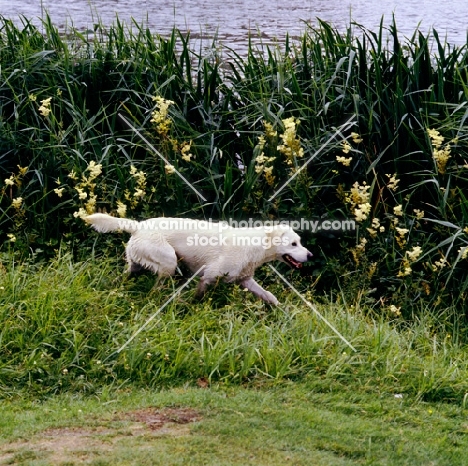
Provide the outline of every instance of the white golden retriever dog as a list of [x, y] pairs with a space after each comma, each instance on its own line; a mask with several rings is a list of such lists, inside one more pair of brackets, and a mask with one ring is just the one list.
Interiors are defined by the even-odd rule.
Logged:
[[101, 233], [121, 230], [132, 234], [125, 249], [129, 272], [137, 272], [143, 268], [148, 269], [161, 276], [174, 275], [179, 260], [183, 261], [193, 273], [197, 272], [201, 278], [197, 290], [197, 296], [202, 297], [207, 287], [220, 278], [229, 283], [237, 283], [268, 303], [278, 305], [278, 300], [274, 295], [260, 286], [253, 278], [256, 268], [269, 261], [278, 260], [286, 263], [296, 270], [313, 255], [300, 243], [300, 236], [287, 226], [281, 225], [247, 228], [235, 228], [224, 223], [217, 223], [195, 220], [175, 218], [154, 218], [139, 222], [134, 220], [118, 218], [106, 214], [96, 213], [83, 219]]

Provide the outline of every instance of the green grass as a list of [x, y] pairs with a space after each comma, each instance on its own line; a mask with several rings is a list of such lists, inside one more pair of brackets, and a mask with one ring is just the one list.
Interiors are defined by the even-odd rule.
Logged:
[[[157, 387], [193, 383], [200, 379], [226, 384], [254, 384], [258, 381], [302, 380], [313, 374], [319, 386], [332, 388], [336, 384], [358, 383], [362, 392], [402, 393], [424, 401], [437, 400], [461, 403], [468, 392], [465, 330], [460, 323], [451, 324], [438, 313], [425, 308], [410, 322], [391, 315], [378, 315], [369, 308], [349, 306], [313, 295], [307, 288], [307, 282], [292, 273], [289, 278], [309, 299], [318, 303], [318, 311], [358, 350], [354, 353], [336, 334], [266, 268], [258, 275], [267, 288], [277, 295], [282, 305], [276, 308], [265, 305], [237, 287], [220, 285], [201, 302], [194, 300], [194, 286], [185, 290], [160, 313], [160, 308], [183, 282], [182, 278], [156, 283], [153, 276], [147, 275], [132, 279], [125, 278], [122, 264], [109, 258], [78, 263], [65, 254], [48, 264], [20, 264], [5, 262], [0, 277], [0, 338], [2, 349], [0, 360], [0, 396], [13, 399], [28, 394], [39, 397], [66, 392], [89, 394], [100, 393], [102, 385], [116, 388], [128, 386]], [[455, 312], [447, 308], [449, 316]], [[148, 318], [155, 316], [147, 326]]]
[[[379, 392], [365, 393], [355, 384], [337, 385], [331, 390], [316, 384], [316, 375], [310, 374], [307, 381], [299, 383], [263, 384], [255, 388], [235, 387], [217, 384], [207, 389], [186, 385], [177, 389], [161, 390], [134, 389], [103, 391], [94, 397], [62, 395], [40, 403], [27, 401], [5, 402], [0, 407], [0, 457], [3, 464], [47, 465], [51, 464], [144, 465], [212, 464], [217, 465], [281, 465], [285, 464], [308, 465], [423, 465], [432, 464], [452, 466], [463, 465], [468, 451], [468, 427], [466, 423], [467, 409], [462, 404], [429, 403], [417, 401], [412, 397], [395, 398], [394, 393]], [[169, 423], [155, 430], [141, 422], [141, 412], [154, 414], [168, 408], [175, 411], [190, 408], [196, 412], [197, 421], [186, 424]]]

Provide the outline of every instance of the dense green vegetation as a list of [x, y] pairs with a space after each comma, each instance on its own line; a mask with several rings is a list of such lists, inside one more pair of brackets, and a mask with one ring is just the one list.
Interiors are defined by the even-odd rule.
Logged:
[[[198, 52], [190, 47], [190, 37], [176, 30], [164, 39], [134, 24], [97, 25], [94, 31], [60, 33], [47, 19], [40, 31], [26, 20], [21, 28], [4, 18], [0, 24], [0, 197], [0, 222], [3, 238], [0, 299], [1, 389], [6, 396], [27, 389], [43, 395], [65, 389], [94, 392], [101, 383], [118, 385], [130, 381], [148, 386], [207, 378], [232, 383], [263, 378], [301, 378], [314, 371], [326, 380], [359, 378], [364, 387], [382, 385], [385, 390], [409, 392], [422, 399], [462, 399], [468, 391], [464, 356], [468, 242], [465, 194], [467, 166], [467, 49], [442, 43], [434, 30], [432, 36], [399, 37], [395, 24], [372, 33], [355, 25], [341, 34], [325, 23], [307, 30], [299, 42], [287, 39], [276, 48], [251, 44], [245, 58], [214, 43]], [[319, 304], [326, 317], [357, 349], [356, 355], [267, 269], [258, 274], [282, 298], [280, 309], [268, 309], [236, 288], [218, 288], [211, 299], [196, 304], [187, 290], [121, 352], [116, 352], [170, 296], [178, 281], [159, 282], [152, 291], [153, 277], [122, 281], [122, 235], [99, 236], [85, 227], [81, 217], [97, 210], [134, 218], [169, 215], [208, 219], [352, 219], [359, 227], [353, 232], [302, 232], [307, 246], [315, 252], [315, 261], [290, 278], [301, 292]], [[192, 188], [178, 176], [177, 170], [190, 181]]]
[[[276, 48], [251, 44], [245, 57], [214, 43], [197, 51], [191, 48], [190, 37], [174, 29], [171, 37], [160, 37], [136, 24], [116, 23], [107, 29], [98, 24], [93, 31], [60, 33], [47, 18], [40, 30], [25, 20], [20, 28], [4, 17], [0, 22], [0, 59], [2, 63], [0, 85], [0, 226], [6, 250], [48, 258], [60, 247], [83, 257], [96, 248], [111, 255], [121, 251], [120, 239], [100, 238], [85, 229], [80, 217], [97, 209], [137, 218], [165, 215], [220, 219], [353, 219], [359, 227], [356, 232], [302, 232], [310, 249], [315, 252], [315, 260], [304, 270], [320, 292], [338, 293], [350, 304], [366, 303], [383, 312], [389, 311], [409, 317], [427, 306], [444, 310], [450, 307], [454, 317], [463, 315], [466, 305], [468, 238], [465, 190], [467, 178], [467, 98], [468, 48], [442, 43], [435, 30], [429, 37], [417, 32], [410, 38], [401, 38], [395, 25], [372, 32], [355, 25], [342, 34], [325, 23], [307, 30], [299, 42], [287, 39]], [[174, 172], [175, 168], [192, 183], [193, 190]], [[135, 127], [133, 131], [119, 115]]]

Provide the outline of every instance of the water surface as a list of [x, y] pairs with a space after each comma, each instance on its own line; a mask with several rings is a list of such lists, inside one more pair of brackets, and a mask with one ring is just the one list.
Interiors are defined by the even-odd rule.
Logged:
[[120, 19], [128, 21], [132, 18], [151, 29], [154, 33], [166, 34], [174, 27], [207, 37], [218, 36], [224, 44], [235, 48], [245, 46], [249, 33], [257, 36], [259, 30], [264, 40], [282, 39], [287, 32], [293, 36], [301, 35], [305, 28], [305, 23], [317, 24], [317, 18], [325, 20], [340, 29], [346, 28], [352, 19], [372, 30], [376, 30], [382, 17], [386, 26], [390, 25], [394, 13], [398, 29], [404, 35], [411, 35], [418, 26], [425, 34], [433, 27], [452, 44], [461, 45], [466, 43], [468, 26], [468, 2], [464, 0], [393, 0], [381, 1], [355, 0], [351, 1], [329, 0], [249, 0], [75, 0], [71, 3], [60, 0], [0, 0], [0, 12], [4, 17], [18, 21], [21, 14], [39, 24], [46, 10], [61, 30], [71, 25], [81, 30], [92, 28], [99, 18], [107, 26], [114, 21], [117, 14]]

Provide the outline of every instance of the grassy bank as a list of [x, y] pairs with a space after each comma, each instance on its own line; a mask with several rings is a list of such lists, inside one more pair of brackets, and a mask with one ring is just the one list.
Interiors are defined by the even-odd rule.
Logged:
[[[193, 301], [193, 288], [188, 288], [131, 341], [128, 342], [184, 280], [154, 284], [154, 277], [144, 275], [132, 280], [124, 279], [121, 262], [105, 259], [78, 263], [65, 255], [46, 265], [5, 262], [0, 272], [0, 464], [36, 465], [63, 464], [129, 465], [160, 464], [323, 464], [424, 465], [430, 463], [453, 466], [464, 464], [468, 448], [467, 425], [468, 369], [463, 331], [449, 326], [429, 309], [423, 309], [413, 322], [331, 302], [317, 308], [356, 348], [355, 354], [290, 291], [284, 290], [275, 276], [261, 273], [263, 284], [276, 293], [282, 304], [276, 309], [263, 305], [239, 289], [221, 285], [199, 303]], [[289, 277], [300, 290], [306, 291], [299, 277]], [[120, 353], [116, 351], [129, 342]]]
[[[154, 286], [154, 277], [148, 275], [126, 281], [122, 274], [122, 265], [110, 260], [75, 263], [68, 255], [45, 265], [6, 264], [1, 272], [0, 315], [0, 335], [2, 347], [0, 366], [2, 398], [14, 398], [27, 393], [40, 397], [67, 391], [89, 394], [101, 393], [103, 387], [122, 387], [131, 386], [154, 387], [184, 384], [249, 384], [310, 378], [319, 390], [332, 390], [352, 384], [365, 393], [401, 393], [420, 400], [451, 401], [460, 404], [465, 402], [468, 393], [466, 351], [463, 329], [449, 325], [428, 307], [410, 324], [393, 315], [379, 315], [363, 309], [330, 302], [317, 309], [357, 349], [355, 353], [319, 318], [274, 276], [263, 271], [263, 282], [281, 300], [280, 308], [267, 307], [239, 288], [219, 285], [204, 301], [196, 302], [190, 287], [162, 311], [157, 311], [181, 284], [170, 280]], [[306, 283], [291, 275], [296, 287], [310, 297]], [[154, 319], [135, 337], [131, 339], [155, 313]]]

